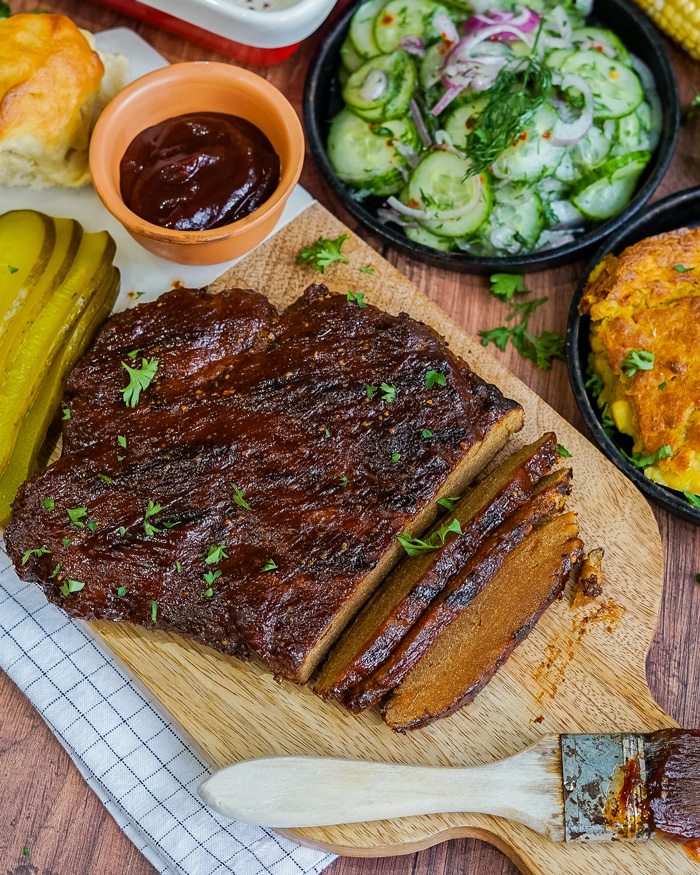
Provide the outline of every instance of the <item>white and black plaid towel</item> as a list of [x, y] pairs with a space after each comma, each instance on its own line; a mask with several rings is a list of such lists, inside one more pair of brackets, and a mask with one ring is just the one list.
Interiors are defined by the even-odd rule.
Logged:
[[334, 859], [331, 855], [297, 846], [262, 828], [228, 821], [205, 807], [196, 794], [196, 787], [210, 772], [206, 765], [99, 647], [87, 631], [69, 620], [58, 608], [48, 602], [39, 587], [19, 581], [4, 550], [0, 546], [0, 665], [40, 712], [85, 779], [126, 834], [162, 875], [262, 875], [316, 875]]

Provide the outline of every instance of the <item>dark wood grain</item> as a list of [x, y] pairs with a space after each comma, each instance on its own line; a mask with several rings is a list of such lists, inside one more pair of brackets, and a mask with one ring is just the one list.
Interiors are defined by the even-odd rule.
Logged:
[[[12, 683], [0, 672], [0, 874], [18, 875], [151, 875], [155, 871], [118, 829], [34, 709]], [[700, 531], [656, 508], [665, 550], [666, 583], [660, 622], [648, 659], [648, 677], [654, 697], [678, 722], [691, 727], [700, 727], [700, 650], [697, 643], [700, 590], [694, 578], [700, 567]], [[389, 249], [361, 229], [337, 204], [308, 156], [301, 182], [316, 198], [346, 222], [471, 333], [503, 323], [503, 305], [487, 295], [485, 280], [423, 266]], [[500, 852], [482, 842], [459, 839], [410, 856], [380, 860], [340, 859], [328, 870], [329, 875], [512, 875], [518, 871]], [[80, 25], [95, 31], [122, 25], [133, 27], [171, 61], [225, 58], [83, 0], [13, 0], [13, 11], [47, 9], [68, 14]], [[501, 356], [509, 368], [577, 427], [586, 432], [570, 392], [564, 364], [557, 361], [550, 372], [540, 372], [511, 350]], [[582, 265], [575, 265], [528, 278], [529, 288], [549, 300], [533, 317], [532, 328], [564, 331], [569, 302]], [[700, 183], [700, 122], [683, 129], [677, 153], [656, 197]], [[303, 79], [318, 38], [310, 38], [297, 53], [278, 67], [256, 70], [282, 89], [300, 112]], [[700, 88], [700, 65], [669, 43], [685, 106]]]

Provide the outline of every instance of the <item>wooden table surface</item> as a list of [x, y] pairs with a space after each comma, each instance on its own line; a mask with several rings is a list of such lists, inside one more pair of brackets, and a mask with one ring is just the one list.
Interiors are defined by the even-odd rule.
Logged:
[[[14, 875], [154, 875], [154, 870], [119, 830], [32, 706], [9, 679], [0, 671], [0, 871]], [[666, 581], [661, 618], [648, 659], [648, 677], [653, 694], [670, 715], [687, 727], [700, 727], [700, 648], [697, 643], [700, 590], [694, 579], [700, 568], [700, 530], [655, 508], [662, 535], [666, 561]], [[487, 280], [426, 267], [390, 249], [363, 231], [338, 205], [308, 155], [301, 182], [312, 194], [362, 236], [472, 334], [503, 323], [504, 305], [487, 295]], [[498, 850], [474, 839], [448, 842], [414, 855], [374, 860], [340, 858], [327, 870], [329, 875], [423, 875], [513, 875], [517, 870]], [[80, 25], [94, 31], [125, 25], [134, 28], [170, 61], [225, 59], [197, 46], [83, 0], [10, 0], [13, 11], [49, 10], [67, 14]], [[555, 362], [551, 372], [541, 372], [511, 349], [502, 356], [507, 366], [571, 422], [586, 432], [576, 408], [563, 362]], [[578, 264], [528, 278], [529, 289], [549, 299], [532, 318], [531, 328], [564, 331], [569, 302], [582, 267]], [[656, 197], [700, 183], [700, 121], [683, 128], [674, 161]], [[292, 57], [277, 67], [256, 70], [282, 89], [300, 114], [304, 74], [319, 41], [313, 36]], [[683, 106], [688, 104], [700, 88], [700, 65], [669, 43], [680, 87]], [[29, 858], [23, 856], [23, 847], [29, 847]]]

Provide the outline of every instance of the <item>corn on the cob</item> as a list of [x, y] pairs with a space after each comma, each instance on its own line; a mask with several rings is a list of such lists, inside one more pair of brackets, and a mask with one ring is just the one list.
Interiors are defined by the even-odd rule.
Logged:
[[695, 0], [636, 0], [639, 6], [643, 8], [657, 25], [669, 36], [682, 46], [693, 58], [700, 59], [700, 3]]

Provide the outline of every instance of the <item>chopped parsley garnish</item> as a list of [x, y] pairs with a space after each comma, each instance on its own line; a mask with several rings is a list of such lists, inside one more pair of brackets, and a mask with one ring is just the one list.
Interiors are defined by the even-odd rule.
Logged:
[[640, 452], [636, 452], [631, 456], [621, 449], [622, 454], [637, 468], [642, 469], [655, 465], [661, 460], [673, 456], [673, 452], [670, 445], [666, 444], [649, 456], [645, 456]]
[[138, 354], [140, 350], [136, 349], [137, 350], [133, 350], [127, 354], [130, 359], [135, 359]]
[[209, 587], [204, 593], [204, 597], [211, 598], [213, 595], [213, 588]]
[[234, 492], [234, 498], [233, 496], [234, 503], [244, 508], [244, 509], [251, 510], [250, 506], [243, 496], [243, 492], [237, 487], [235, 483], [232, 483], [231, 485]]
[[151, 602], [151, 618], [153, 623], [156, 623], [157, 617], [157, 611], [158, 607], [157, 605], [157, 601], [153, 600]]
[[215, 571], [209, 571], [204, 574], [204, 578], [207, 584], [211, 585], [223, 574], [219, 569]]
[[71, 412], [69, 408], [63, 408], [63, 412], [62, 421], [70, 420], [71, 416]]
[[392, 403], [395, 399], [397, 389], [395, 387], [384, 382], [379, 387], [382, 394], [381, 400], [387, 403]]
[[67, 513], [71, 521], [76, 525], [80, 527], [84, 527], [84, 523], [80, 521], [87, 516], [87, 511], [86, 507], [82, 507], [78, 508], [68, 508]]
[[21, 564], [25, 565], [31, 556], [35, 556], [38, 558], [45, 554], [49, 554], [52, 552], [47, 548], [43, 547], [41, 548], [29, 549], [24, 553]]
[[614, 420], [611, 416], [608, 404], [606, 402], [601, 412], [601, 424], [604, 431], [611, 438], [615, 435], [616, 427]]
[[342, 487], [344, 487], [348, 484], [348, 480], [347, 476], [344, 476], [340, 478], [339, 483]]
[[429, 390], [436, 385], [442, 386], [446, 386], [446, 378], [444, 373], [433, 370], [428, 370], [425, 376], [425, 388]]
[[560, 457], [565, 458], [572, 458], [572, 454], [561, 444], [557, 444], [557, 452]]
[[120, 536], [124, 536], [126, 533], [126, 529], [124, 526], [120, 526], [118, 531], [119, 531]]
[[691, 272], [695, 269], [692, 267], [687, 267], [681, 264], [678, 264], [674, 265], [674, 269], [678, 272], [683, 273]]
[[275, 563], [273, 559], [268, 559], [261, 569], [261, 572], [266, 572], [274, 570], [278, 568], [277, 564]]
[[49, 575], [50, 579], [54, 578], [59, 572], [62, 566], [62, 562], [59, 562], [56, 566], [51, 574], [52, 575]]
[[425, 540], [418, 539], [405, 532], [398, 536], [397, 539], [408, 555], [413, 556], [426, 552], [438, 550], [444, 546], [447, 534], [451, 532], [458, 535], [462, 534], [461, 526], [458, 519], [454, 519], [450, 524], [446, 524], [433, 533]]
[[330, 432], [328, 428], [325, 428], [324, 431], [324, 435], [327, 439], [328, 438], [331, 436]]
[[378, 387], [374, 386], [367, 385], [366, 388], [366, 393], [367, 397], [371, 400], [373, 398], [377, 391]]
[[[12, 274], [17, 273], [19, 269], [18, 268], [11, 265], [8, 265], [8, 269], [11, 275]], [[2, 16], [0, 17], [4, 17], [6, 16]]]
[[154, 504], [152, 500], [149, 500], [147, 508], [144, 514], [144, 523], [143, 523], [146, 534], [150, 536], [162, 532], [162, 529], [158, 528], [147, 521], [152, 517], [161, 512], [164, 508], [159, 504]]
[[517, 274], [503, 273], [498, 273], [490, 276], [491, 286], [489, 293], [493, 296], [503, 301], [509, 301], [516, 293], [523, 294], [528, 292], [522, 276]]
[[180, 520], [175, 522], [167, 522], [163, 523], [164, 527], [170, 529], [177, 526], [182, 524]]
[[207, 555], [204, 560], [206, 564], [214, 564], [219, 562], [228, 557], [228, 555], [225, 551], [225, 545], [212, 545], [209, 549]]
[[54, 499], [48, 498], [49, 499], [44, 499], [43, 502], [45, 509], [49, 511], [53, 511], [55, 506]]
[[627, 377], [631, 377], [641, 370], [647, 371], [653, 369], [655, 358], [655, 353], [642, 350], [630, 350], [622, 361], [622, 367]]
[[391, 457], [392, 464], [393, 463], [397, 463], [400, 459], [400, 454], [398, 453], [393, 453]]
[[693, 506], [700, 509], [700, 496], [685, 490], [684, 489], [683, 493], [688, 502]]
[[138, 404], [141, 392], [149, 386], [155, 377], [158, 367], [158, 359], [150, 359], [142, 358], [140, 370], [133, 368], [122, 361], [122, 365], [127, 371], [129, 375], [129, 384], [125, 389], [121, 390], [125, 405], [134, 408]]
[[364, 292], [359, 292], [355, 293], [349, 289], [347, 295], [347, 301], [351, 303], [356, 303], [359, 308], [365, 308], [368, 306], [364, 300]]
[[667, 384], [666, 381], [664, 381], [658, 385], [658, 389], [660, 390], [664, 390], [665, 389]]
[[373, 274], [375, 269], [374, 268], [371, 264], [369, 264], [365, 266], [361, 266], [359, 269], [361, 273], [362, 272], [368, 274]]
[[124, 586], [122, 586], [118, 588], [117, 592], [117, 596], [121, 598], [122, 597], [124, 597], [127, 593], [127, 588]]
[[69, 538], [65, 537], [62, 540], [62, 543], [65, 548], [66, 547], [70, 546], [72, 542]]
[[182, 570], [182, 566], [179, 560], [176, 560], [176, 571], [180, 574]]
[[437, 504], [445, 508], [450, 512], [454, 511], [456, 503], [460, 498], [460, 496], [451, 496], [446, 498], [442, 498], [437, 501]]
[[97, 528], [97, 524], [96, 523], [92, 521], [88, 521], [87, 524], [88, 529], [92, 532], [95, 532]]
[[297, 263], [307, 266], [311, 266], [316, 270], [324, 273], [326, 268], [333, 262], [338, 261], [349, 264], [349, 260], [341, 253], [342, 246], [349, 235], [342, 234], [334, 240], [320, 237], [311, 245], [301, 249], [297, 256]]
[[126, 437], [122, 435], [118, 435], [117, 438], [118, 443], [122, 448], [126, 449], [127, 447], [127, 442]]
[[479, 332], [484, 347], [491, 341], [504, 353], [509, 339], [513, 346], [523, 357], [533, 361], [538, 368], [548, 371], [554, 359], [565, 360], [565, 340], [556, 333], [545, 330], [537, 337], [527, 331], [529, 319], [536, 308], [545, 302], [546, 297], [520, 303], [510, 303], [510, 311], [506, 317], [507, 321], [520, 316], [520, 321], [512, 327], [502, 326], [491, 330]]
[[61, 585], [60, 590], [63, 595], [67, 596], [72, 593], [81, 591], [85, 586], [84, 582], [77, 581], [69, 579], [65, 584]]
[[[4, 14], [4, 9], [2, 8], [7, 6], [3, 2], [0, 6], [0, 17], [7, 17], [7, 14]], [[25, 846], [23, 849], [23, 854], [25, 857], [29, 857], [29, 849]], [[9, 7], [7, 7], [8, 11], [9, 14]]]
[[586, 379], [584, 384], [594, 399], [599, 396], [604, 387], [603, 379], [596, 373], [591, 365], [588, 365], [586, 371]]
[[106, 475], [99, 473], [98, 476], [99, 479], [109, 484], [113, 482], [112, 478]]
[[422, 432], [422, 438], [427, 439], [433, 436], [433, 434], [431, 430], [427, 429], [423, 429]]

